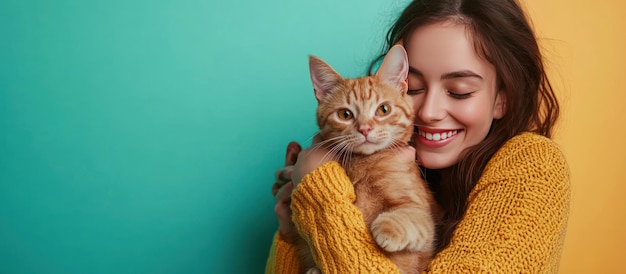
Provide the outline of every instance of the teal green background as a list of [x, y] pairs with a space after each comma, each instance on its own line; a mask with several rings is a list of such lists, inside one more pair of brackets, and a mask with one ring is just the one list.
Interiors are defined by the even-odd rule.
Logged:
[[271, 191], [274, 171], [282, 165], [286, 144], [293, 139], [307, 145], [316, 128], [314, 116], [315, 103], [308, 71], [308, 54], [319, 55], [347, 77], [363, 75], [370, 60], [381, 49], [385, 32], [406, 1], [390, 3], [378, 0], [260, 1], [155, 1], [1, 0], [0, 11], [0, 273], [261, 273], [276, 226]]

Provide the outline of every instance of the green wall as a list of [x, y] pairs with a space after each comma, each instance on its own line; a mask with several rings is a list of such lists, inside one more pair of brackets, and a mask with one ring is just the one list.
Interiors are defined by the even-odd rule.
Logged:
[[157, 1], [2, 0], [0, 7], [0, 273], [261, 273], [276, 224], [270, 190], [274, 171], [281, 166], [285, 147], [290, 139], [306, 143], [316, 130], [314, 119], [315, 102], [309, 78], [307, 54], [317, 55], [325, 59], [346, 76], [362, 76], [369, 61], [381, 47], [385, 31], [406, 1], [390, 3], [381, 0], [247, 1]]

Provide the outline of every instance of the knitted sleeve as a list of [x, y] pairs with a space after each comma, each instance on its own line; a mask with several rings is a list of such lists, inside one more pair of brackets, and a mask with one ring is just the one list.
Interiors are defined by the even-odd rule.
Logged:
[[296, 246], [293, 245], [283, 240], [278, 232], [276, 232], [274, 238], [272, 247], [271, 247], [269, 256], [266, 263], [265, 274], [279, 273], [299, 273], [300, 264], [297, 255]]
[[549, 139], [530, 133], [526, 133], [513, 138], [503, 146], [490, 161], [481, 178], [469, 196], [466, 214], [457, 227], [448, 247], [439, 252], [428, 268], [429, 273], [557, 273], [564, 239], [569, 209], [570, 196], [569, 171], [563, 155], [556, 145]]
[[[378, 248], [366, 226], [360, 211], [353, 203], [356, 197], [352, 183], [342, 167], [336, 162], [328, 162], [304, 177], [292, 195], [292, 202], [293, 220], [298, 230], [308, 243], [311, 248], [315, 261], [323, 273], [398, 273], [398, 269]], [[297, 255], [294, 247], [275, 237], [265, 273], [298, 273]]]

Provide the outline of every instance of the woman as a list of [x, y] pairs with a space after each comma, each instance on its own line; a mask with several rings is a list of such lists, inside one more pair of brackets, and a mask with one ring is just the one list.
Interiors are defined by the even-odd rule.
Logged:
[[[388, 32], [387, 46], [402, 43], [407, 50], [409, 61], [408, 92], [412, 97], [416, 113], [415, 151], [407, 149], [399, 154], [410, 165], [417, 159], [445, 215], [438, 233], [438, 252], [428, 268], [428, 273], [476, 273], [480, 272], [529, 273], [557, 273], [566, 228], [570, 197], [569, 174], [566, 162], [558, 147], [550, 138], [559, 113], [559, 106], [544, 69], [542, 58], [532, 29], [522, 9], [515, 0], [418, 0], [409, 4]], [[354, 194], [351, 182], [338, 162], [324, 161], [325, 150], [300, 150], [299, 145], [292, 143], [288, 148], [288, 166], [277, 172], [278, 181], [273, 188], [277, 203], [275, 210], [279, 220], [279, 226], [266, 268], [266, 273], [296, 273], [300, 264], [292, 243], [297, 233], [307, 235], [317, 263], [324, 273], [398, 273], [397, 269], [383, 254], [372, 239], [351, 198]]]

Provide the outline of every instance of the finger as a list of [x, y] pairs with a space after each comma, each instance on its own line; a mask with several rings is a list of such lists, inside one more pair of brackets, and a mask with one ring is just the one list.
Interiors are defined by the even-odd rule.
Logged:
[[302, 149], [300, 145], [296, 142], [290, 142], [287, 147], [285, 161], [285, 165], [293, 165], [296, 163], [298, 155]]
[[275, 182], [272, 186], [272, 194], [275, 198], [277, 194], [279, 189], [281, 188], [283, 184], [282, 184], [279, 181]]
[[275, 182], [272, 186], [272, 195], [276, 197], [278, 190], [286, 184], [291, 181], [291, 176], [293, 172], [293, 166], [287, 166], [289, 167], [282, 168], [275, 172], [276, 181]]
[[287, 166], [285, 167], [280, 169], [275, 172], [275, 177], [278, 182], [283, 184], [291, 180], [291, 175], [293, 171], [294, 166]]
[[[275, 172], [275, 179], [276, 179], [278, 183], [283, 183], [290, 180], [287, 180], [284, 174], [285, 172], [285, 168], [281, 168]], [[282, 184], [281, 185], [282, 187]]]
[[290, 206], [291, 200], [291, 193], [293, 186], [291, 182], [280, 189], [279, 190], [276, 196], [277, 203], [274, 209], [278, 217], [280, 222], [285, 223], [290, 223], [291, 210]]
[[290, 167], [286, 167], [280, 175], [281, 175], [280, 177], [284, 182], [288, 182], [292, 180], [291, 178], [292, 176], [293, 170], [293, 166], [288, 166]]
[[285, 203], [289, 204], [291, 200], [291, 195], [293, 188], [293, 184], [292, 182], [288, 182], [288, 183], [278, 189], [275, 195], [275, 199], [280, 203]]
[[297, 231], [291, 219], [292, 212], [289, 204], [279, 202], [275, 205], [274, 210], [277, 217], [278, 223], [278, 229], [281, 236], [284, 241], [294, 244], [296, 243], [297, 235]]
[[291, 218], [291, 209], [289, 205], [285, 203], [277, 203], [274, 208], [274, 210], [279, 220], [279, 225], [281, 225], [285, 223], [289, 223]]

